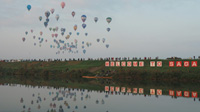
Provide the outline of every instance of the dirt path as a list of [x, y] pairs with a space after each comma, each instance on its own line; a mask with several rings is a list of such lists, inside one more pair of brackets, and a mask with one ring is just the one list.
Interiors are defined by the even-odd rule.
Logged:
[[93, 72], [92, 73], [102, 69], [106, 66], [101, 66], [99, 67], [93, 67], [89, 69], [89, 72]]

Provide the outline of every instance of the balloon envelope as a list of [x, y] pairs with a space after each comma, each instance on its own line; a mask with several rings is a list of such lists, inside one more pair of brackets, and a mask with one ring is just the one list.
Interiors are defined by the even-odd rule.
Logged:
[[73, 10], [72, 14], [73, 18], [75, 16], [75, 12]]
[[76, 32], [77, 28], [77, 25], [74, 25], [74, 29]]
[[56, 18], [57, 22], [58, 21], [60, 16], [59, 15], [58, 13], [55, 18]]
[[61, 7], [64, 8], [65, 6], [65, 2], [61, 2]]
[[81, 18], [83, 22], [85, 22], [87, 17], [85, 16], [87, 15], [82, 15]]
[[110, 30], [110, 28], [107, 28], [108, 33]]
[[48, 11], [47, 12], [46, 10], [45, 15], [47, 18], [50, 16], [50, 12]]
[[82, 27], [85, 29], [87, 25], [84, 23], [83, 22]]
[[31, 5], [27, 5], [28, 12], [29, 11], [31, 10]]
[[95, 17], [94, 20], [96, 23], [98, 21], [98, 17]]
[[52, 14], [54, 13], [55, 9], [51, 8], [53, 9], [50, 10]]
[[112, 18], [111, 17], [107, 17], [106, 20], [109, 24], [112, 20]]
[[39, 20], [41, 21], [42, 20], [42, 16], [39, 16]]

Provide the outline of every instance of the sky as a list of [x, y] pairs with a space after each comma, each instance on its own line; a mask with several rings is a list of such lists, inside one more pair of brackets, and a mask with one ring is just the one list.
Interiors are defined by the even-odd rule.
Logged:
[[[0, 59], [28, 59], [69, 58], [78, 58], [123, 57], [150, 57], [154, 58], [157, 56], [160, 58], [164, 59], [168, 57], [175, 56], [185, 58], [196, 56], [200, 56], [200, 33], [200, 0], [0, 0], [0, 55]], [[49, 27], [55, 27], [66, 28], [65, 36], [60, 35], [60, 28], [58, 32], [59, 35], [57, 39], [61, 39], [68, 43], [74, 42], [74, 38], [78, 40], [78, 53], [74, 54], [66, 51], [64, 53], [56, 54], [59, 50], [55, 48], [50, 48], [50, 45], [55, 45], [51, 36], [51, 34], [55, 32], [49, 31]], [[44, 27], [45, 11], [50, 11], [51, 7], [55, 9], [54, 14], [51, 14], [49, 18], [50, 20], [47, 28]], [[82, 27], [81, 15], [86, 15], [87, 17], [86, 22], [87, 26], [84, 30]], [[82, 41], [93, 43], [90, 47], [84, 45], [86, 52], [84, 55], [82, 45]], [[38, 37], [44, 38], [48, 42], [43, 42], [40, 48]], [[63, 10], [59, 4], [64, 1], [66, 5]], [[67, 41], [65, 37], [69, 32], [73, 33]], [[106, 20], [107, 17], [111, 17], [112, 21], [108, 24]], [[58, 21], [56, 21], [55, 16], [57, 14], [61, 15]], [[75, 24], [78, 25], [77, 31], [72, 30]], [[70, 15], [72, 11], [76, 12], [75, 18]], [[26, 7], [30, 4], [32, 8], [29, 12]], [[97, 23], [94, 22], [94, 17], [98, 17], [99, 19]], [[42, 16], [43, 20], [39, 22], [38, 16]], [[23, 37], [27, 38], [25, 42], [21, 41]], [[104, 37], [106, 39], [105, 43], [101, 42]], [[44, 33], [41, 37], [39, 33], [41, 31]], [[81, 32], [78, 37], [75, 32]], [[110, 32], [105, 31], [109, 26]], [[26, 31], [28, 31], [28, 35], [24, 35]], [[106, 48], [106, 44], [109, 44], [109, 48]], [[99, 42], [95, 41], [98, 39], [102, 40]], [[29, 31], [33, 29], [33, 34]], [[88, 36], [83, 35], [87, 32]], [[36, 35], [36, 39], [32, 38]], [[35, 42], [37, 46], [33, 46]]]

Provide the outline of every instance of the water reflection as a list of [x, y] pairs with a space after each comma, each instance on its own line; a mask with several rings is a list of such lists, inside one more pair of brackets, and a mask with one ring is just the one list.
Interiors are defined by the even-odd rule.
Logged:
[[[149, 112], [157, 111], [161, 110], [165, 112], [165, 108], [169, 107], [171, 108], [175, 108], [179, 111], [188, 112], [187, 104], [193, 108], [189, 111], [195, 111], [199, 109], [200, 99], [196, 100], [198, 98], [188, 98], [173, 96], [165, 95], [167, 94], [161, 95], [153, 95], [144, 93], [143, 95], [138, 93], [109, 91], [107, 92], [101, 90], [97, 90], [79, 89], [58, 87], [40, 86], [23, 85], [11, 84], [5, 84], [0, 86], [0, 100], [0, 111], [9, 112], [21, 111], [22, 112], [121, 112], [125, 110], [128, 112], [132, 112], [131, 110], [135, 109], [139, 111], [144, 111], [149, 110]], [[169, 98], [176, 99], [177, 101], [173, 100], [172, 102]], [[11, 108], [6, 105], [13, 104]], [[140, 108], [143, 103], [144, 107]], [[11, 94], [4, 94], [8, 92]], [[4, 99], [9, 98], [7, 101]], [[17, 103], [15, 100], [13, 99], [17, 99]], [[197, 103], [191, 103], [195, 101]], [[178, 107], [174, 107], [175, 104]], [[167, 107], [162, 107], [165, 105]], [[181, 108], [178, 106], [183, 106]], [[181, 102], [188, 102], [184, 103]], [[161, 100], [155, 100], [160, 99]]]

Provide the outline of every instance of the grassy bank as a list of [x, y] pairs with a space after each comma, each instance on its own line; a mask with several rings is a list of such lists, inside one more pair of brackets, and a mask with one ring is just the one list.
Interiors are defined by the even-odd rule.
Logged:
[[[182, 82], [193, 83], [200, 82], [200, 66], [194, 67], [181, 67], [169, 67], [169, 61], [197, 61], [199, 65], [200, 64], [200, 60], [159, 60], [158, 61], [162, 61], [162, 67], [150, 67], [150, 60], [137, 60], [135, 61], [144, 61], [144, 67], [105, 67], [105, 61], [67, 61], [63, 62], [59, 61], [51, 62], [9, 62], [11, 63], [0, 62], [0, 75], [1, 79], [10, 78], [15, 78], [23, 80], [24, 79], [47, 80], [63, 80], [65, 81], [66, 79], [82, 81], [81, 77], [85, 75], [91, 75], [108, 76], [106, 75], [112, 76], [115, 81], [118, 82], [124, 82], [131, 83], [137, 81], [154, 81], [158, 82], [162, 81], [167, 82]], [[152, 61], [156, 61], [158, 60], [151, 60]]]

